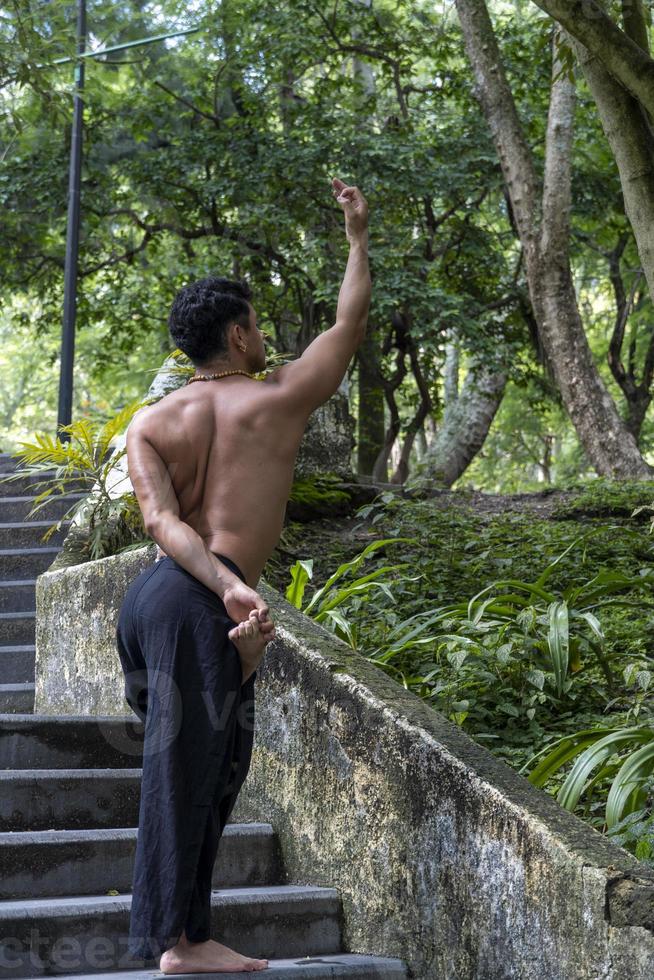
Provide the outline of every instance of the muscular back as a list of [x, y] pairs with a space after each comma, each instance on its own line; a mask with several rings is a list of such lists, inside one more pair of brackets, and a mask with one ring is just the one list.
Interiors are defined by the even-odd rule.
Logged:
[[294, 464], [308, 416], [270, 376], [263, 382], [237, 375], [210, 381], [202, 381], [177, 389], [139, 414], [143, 431], [166, 465], [179, 506], [179, 518], [192, 527], [206, 542], [210, 550], [231, 557], [243, 571], [248, 582], [256, 582], [281, 533], [287, 501], [293, 478]]

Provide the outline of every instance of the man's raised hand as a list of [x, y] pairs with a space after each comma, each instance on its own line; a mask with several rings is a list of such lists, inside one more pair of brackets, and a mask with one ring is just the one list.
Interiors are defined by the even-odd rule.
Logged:
[[333, 194], [343, 210], [345, 217], [347, 238], [351, 238], [364, 235], [368, 228], [368, 204], [360, 190], [354, 185], [347, 185], [338, 178], [332, 178], [332, 184]]

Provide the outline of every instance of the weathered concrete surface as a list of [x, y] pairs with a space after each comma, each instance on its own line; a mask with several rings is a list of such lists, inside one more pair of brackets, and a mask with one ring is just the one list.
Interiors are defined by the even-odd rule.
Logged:
[[[654, 975], [653, 872], [566, 811], [432, 709], [290, 606], [280, 595], [262, 586], [277, 624], [278, 638], [269, 646], [258, 674], [255, 746], [250, 773], [235, 807], [233, 820], [268, 820], [276, 827], [290, 881], [338, 888], [343, 900], [345, 949], [401, 957], [421, 980], [650, 980]], [[126, 713], [120, 673], [112, 643], [118, 605], [128, 583], [154, 556], [154, 547], [42, 575], [37, 579], [37, 712]]]
[[81, 714], [85, 715], [124, 714], [130, 710], [124, 699], [124, 679], [115, 644], [115, 630], [122, 599], [130, 582], [156, 558], [156, 543], [142, 548], [98, 560], [47, 571], [36, 578], [35, 669], [35, 713], [49, 715]]

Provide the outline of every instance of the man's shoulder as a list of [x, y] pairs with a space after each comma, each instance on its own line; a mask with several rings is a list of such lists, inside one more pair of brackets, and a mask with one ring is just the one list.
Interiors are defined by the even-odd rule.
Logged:
[[165, 400], [169, 396], [165, 396], [160, 399], [142, 406], [132, 415], [128, 428], [133, 434], [138, 434], [146, 437], [155, 430], [160, 423], [162, 418], [162, 413], [167, 414], [171, 404], [164, 405]]
[[141, 429], [145, 429], [153, 423], [159, 424], [164, 417], [177, 411], [179, 407], [180, 400], [186, 400], [183, 395], [184, 387], [169, 392], [157, 399], [140, 407], [133, 415], [130, 422], [130, 426], [133, 424]]
[[261, 381], [262, 384], [272, 386], [279, 385], [280, 381], [283, 381], [285, 375], [283, 370], [288, 362], [286, 360], [269, 371], [268, 371]]

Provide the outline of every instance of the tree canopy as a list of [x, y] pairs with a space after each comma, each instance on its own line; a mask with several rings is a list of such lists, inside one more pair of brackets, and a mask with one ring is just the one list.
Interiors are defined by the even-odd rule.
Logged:
[[[138, 394], [171, 347], [166, 320], [171, 299], [181, 284], [210, 273], [248, 277], [271, 350], [291, 358], [332, 322], [347, 254], [341, 216], [329, 193], [332, 175], [361, 186], [370, 204], [370, 255], [373, 289], [367, 339], [351, 368], [351, 408], [360, 423], [356, 469], [400, 482], [410, 478], [524, 488], [590, 472], [646, 474], [653, 435], [648, 407], [654, 361], [647, 261], [628, 215], [615, 151], [573, 45], [580, 43], [552, 18], [560, 5], [459, 0], [458, 5], [339, 1], [327, 11], [318, 2], [201, 1], [191, 7], [173, 2], [88, 3], [88, 50], [97, 50], [171, 31], [198, 28], [191, 34], [86, 59], [75, 411], [113, 411]], [[73, 81], [75, 44], [75, 9], [67, 3], [15, 3], [8, 5], [0, 23], [0, 67], [3, 79], [0, 188], [3, 206], [2, 267], [3, 405], [7, 447], [39, 425], [55, 426]], [[516, 120], [512, 137], [499, 132], [484, 94], [471, 23], [480, 17], [493, 40]], [[562, 253], [568, 254], [570, 286], [565, 308], [553, 301]], [[554, 140], [556, 98], [565, 100], [569, 149]], [[527, 212], [510, 174], [543, 201]], [[548, 254], [547, 206], [554, 217], [567, 213]], [[598, 376], [583, 388], [575, 364], [587, 346], [585, 373]], [[30, 384], [38, 389], [39, 413], [23, 406]], [[622, 32], [619, 11], [605, 13]]]

